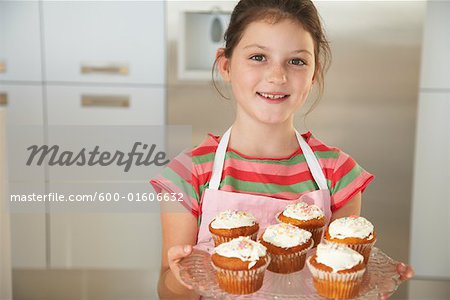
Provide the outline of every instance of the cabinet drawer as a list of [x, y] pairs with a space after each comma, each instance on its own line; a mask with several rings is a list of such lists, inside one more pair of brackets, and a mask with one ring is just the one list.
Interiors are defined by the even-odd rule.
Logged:
[[43, 125], [43, 108], [42, 85], [36, 85], [8, 84], [0, 83], [0, 107], [6, 108], [7, 116], [7, 125]]
[[39, 30], [40, 26], [38, 1], [0, 1], [0, 80], [21, 81], [41, 81], [41, 51], [40, 34]]
[[46, 80], [53, 82], [99, 82], [148, 84], [165, 84], [165, 74], [164, 1], [70, 1], [44, 1], [43, 6], [46, 72]]
[[62, 86], [47, 86], [48, 125], [163, 125], [165, 122], [165, 91], [163, 87], [147, 88], [105, 87], [105, 88], [82, 86], [84, 87]]

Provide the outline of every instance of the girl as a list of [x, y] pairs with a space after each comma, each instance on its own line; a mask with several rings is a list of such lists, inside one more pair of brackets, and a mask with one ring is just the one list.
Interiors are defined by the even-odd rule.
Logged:
[[[225, 48], [218, 49], [215, 63], [222, 78], [230, 84], [235, 102], [236, 116], [231, 128], [221, 137], [210, 135], [197, 147], [176, 157], [160, 175], [151, 181], [156, 193], [183, 193], [183, 206], [188, 209], [180, 214], [163, 204], [161, 215], [163, 238], [162, 266], [158, 290], [161, 298], [198, 299], [197, 295], [179, 279], [179, 259], [191, 254], [192, 246], [211, 251], [212, 245], [207, 225], [216, 213], [230, 208], [250, 211], [256, 216], [262, 229], [272, 221], [266, 216], [274, 214], [286, 206], [289, 200], [297, 200], [301, 197], [322, 207], [329, 221], [340, 217], [360, 214], [362, 193], [374, 177], [360, 167], [350, 156], [336, 148], [328, 147], [309, 132], [301, 135], [294, 129], [294, 114], [303, 106], [312, 87], [318, 84], [320, 92], [323, 88], [323, 75], [329, 59], [329, 47], [316, 9], [310, 0], [241, 0], [232, 13], [229, 26], [225, 34]], [[407, 277], [411, 270], [407, 269], [401, 273]]]

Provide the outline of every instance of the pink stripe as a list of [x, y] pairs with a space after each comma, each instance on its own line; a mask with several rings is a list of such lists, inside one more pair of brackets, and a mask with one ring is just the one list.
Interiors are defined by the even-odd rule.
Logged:
[[336, 170], [338, 170], [342, 165], [346, 163], [349, 158], [350, 160], [350, 156], [347, 154], [341, 151], [340, 152], [339, 156], [336, 163], [335, 171]]
[[183, 152], [181, 153], [172, 160], [177, 160], [180, 164], [184, 166], [188, 169], [190, 170], [191, 169], [193, 164], [192, 159], [191, 153], [189, 152]]
[[[237, 159], [231, 158], [226, 160], [225, 168], [230, 165], [241, 171], [252, 172], [257, 172], [260, 174], [265, 174], [274, 175], [281, 174], [284, 176], [290, 176], [295, 175], [308, 170], [306, 162], [299, 164], [295, 166], [288, 166], [284, 165], [272, 164], [253, 162], [248, 162]], [[326, 158], [322, 159], [318, 159], [322, 168], [329, 169], [333, 168], [336, 162], [336, 158]], [[204, 171], [198, 175], [201, 176], [201, 174], [211, 172], [213, 164], [213, 161], [197, 165], [196, 164], [197, 171]]]
[[[182, 193], [184, 198], [182, 202], [179, 202], [186, 208], [194, 213], [198, 214], [199, 208], [197, 201], [197, 200], [190, 197], [185, 193], [176, 185], [169, 180], [166, 179], [162, 177], [159, 176], [152, 180], [151, 179], [151, 184], [152, 184], [154, 188], [156, 193], [160, 193], [164, 191], [170, 193]], [[187, 197], [188, 199], [185, 198]]]
[[234, 187], [230, 185], [225, 185], [220, 189], [225, 191], [232, 192], [241, 193], [254, 195], [265, 196], [274, 198], [290, 200], [294, 200], [298, 199], [301, 195], [301, 194], [290, 192], [283, 192], [274, 194], [270, 194], [254, 192], [243, 191], [234, 189]]

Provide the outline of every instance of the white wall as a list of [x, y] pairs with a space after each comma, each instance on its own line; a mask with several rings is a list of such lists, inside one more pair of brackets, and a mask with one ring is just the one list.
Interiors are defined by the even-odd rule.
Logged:
[[428, 1], [423, 42], [421, 77], [416, 138], [416, 145], [413, 196], [411, 240], [411, 262], [414, 267], [418, 278], [450, 278], [450, 194], [449, 190], [450, 182], [450, 63], [450, 1]]

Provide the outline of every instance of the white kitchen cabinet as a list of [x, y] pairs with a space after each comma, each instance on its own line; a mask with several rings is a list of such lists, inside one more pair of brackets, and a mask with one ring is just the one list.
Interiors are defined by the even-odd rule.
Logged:
[[[62, 125], [88, 126], [119, 125], [165, 125], [166, 70], [165, 15], [165, 1], [0, 1], [0, 106], [3, 102], [8, 111], [9, 125], [39, 125], [46, 131], [33, 137], [33, 142], [43, 144], [52, 140], [52, 127]], [[91, 212], [66, 214], [53, 211], [49, 214], [26, 213], [12, 214], [12, 244], [13, 268], [111, 268], [134, 269], [139, 268], [159, 270], [161, 236], [158, 212], [140, 213], [121, 212], [116, 214]], [[13, 182], [32, 178], [33, 183], [27, 184], [30, 190], [40, 194], [48, 194], [58, 183], [58, 175], [41, 167], [32, 169], [13, 168], [10, 178]], [[152, 174], [147, 174], [145, 185], [147, 193], [151, 190], [148, 180]], [[88, 176], [82, 179], [90, 183]], [[74, 195], [78, 191], [72, 187]]]
[[39, 5], [38, 1], [14, 1], [0, 0], [0, 80], [17, 81], [42, 81], [41, 62], [40, 22], [39, 13]]
[[165, 83], [165, 58], [164, 1], [43, 1], [43, 9], [46, 69], [45, 67], [46, 80], [50, 82], [80, 82], [146, 84], [161, 85]]
[[[42, 86], [38, 85], [5, 84], [0, 82], [0, 98], [1, 106], [5, 108], [7, 117], [8, 153], [8, 162], [9, 194], [30, 194], [34, 193], [41, 194], [45, 193], [45, 176], [43, 168], [35, 168], [27, 166], [19, 160], [17, 152], [25, 152], [30, 143], [43, 144], [43, 113]], [[32, 204], [25, 203], [25, 209], [20, 212], [13, 209], [10, 216], [11, 222], [12, 264], [13, 268], [46, 268], [46, 225], [45, 212], [41, 206], [30, 209]], [[23, 138], [23, 132], [16, 127], [21, 125], [32, 126], [29, 138]]]
[[161, 125], [165, 124], [165, 90], [163, 86], [146, 88], [140, 87], [110, 87], [88, 86], [67, 86], [47, 85], [47, 92], [48, 125]]
[[[83, 212], [71, 213], [52, 212], [50, 223], [50, 264], [52, 268], [149, 269], [159, 270], [160, 261], [160, 246], [161, 240], [160, 221], [156, 207], [153, 203], [154, 210], [150, 213], [141, 213], [121, 211], [115, 213], [97, 212], [87, 209]], [[47, 99], [49, 134], [49, 143], [53, 145], [58, 136], [52, 132], [60, 125], [102, 126], [106, 125], [139, 126], [165, 124], [165, 91], [163, 87], [154, 87], [150, 88], [134, 87], [64, 86], [48, 85], [47, 90]], [[120, 181], [126, 179], [125, 175], [114, 179], [120, 180], [112, 183], [106, 167], [100, 168], [91, 167], [88, 175], [85, 169], [72, 168], [69, 172], [63, 168], [58, 169], [50, 167], [48, 174], [50, 191], [77, 194], [92, 194], [96, 192], [120, 192], [121, 196], [131, 192], [150, 192], [151, 188], [148, 182], [150, 173], [142, 175], [143, 182], [137, 188], [133, 187], [127, 188], [126, 184]], [[72, 145], [77, 143], [78, 137], [73, 137], [68, 133]], [[77, 150], [86, 147], [86, 138], [78, 147], [74, 145]], [[102, 184], [95, 184], [95, 180], [100, 181]], [[111, 190], [116, 186], [121, 190]], [[160, 141], [156, 144], [161, 145], [164, 141]], [[88, 102], [87, 106], [82, 104]]]
[[[17, 157], [16, 151], [25, 151], [27, 142], [43, 144], [43, 111], [41, 50], [39, 5], [38, 1], [12, 1], [0, 0], [0, 105], [6, 109], [7, 120], [8, 150], [8, 177], [9, 183], [8, 190], [9, 194], [24, 193], [28, 194], [45, 192], [45, 176], [43, 168], [30, 168], [16, 161]], [[46, 218], [41, 206], [29, 209], [30, 205], [26, 204], [25, 210], [29, 212], [19, 212], [13, 208], [10, 216], [11, 222], [11, 252], [13, 268], [46, 268]], [[33, 126], [34, 133], [31, 139], [25, 140], [20, 137], [23, 132], [19, 132], [16, 126]]]
[[450, 17], [450, 1], [429, 1], [427, 7], [426, 20], [424, 28], [421, 71], [421, 80], [420, 87], [423, 89], [450, 89]]

